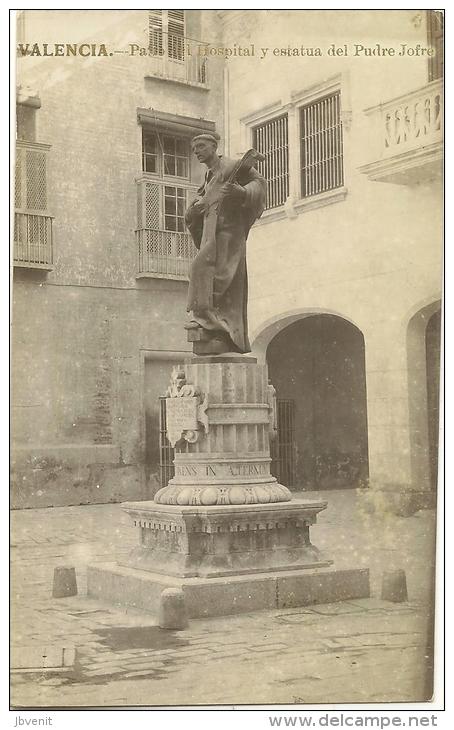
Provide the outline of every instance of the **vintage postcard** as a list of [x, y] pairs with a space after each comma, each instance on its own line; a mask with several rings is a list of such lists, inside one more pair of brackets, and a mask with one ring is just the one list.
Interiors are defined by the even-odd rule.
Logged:
[[29, 10], [14, 12], [17, 93], [14, 174], [12, 389], [11, 706], [14, 710], [286, 705], [304, 707], [379, 705], [385, 713], [404, 704], [440, 709], [441, 657], [434, 657], [434, 629], [442, 631], [435, 603], [437, 487], [440, 497], [439, 450], [443, 235], [443, 10], [116, 9], [106, 10]]

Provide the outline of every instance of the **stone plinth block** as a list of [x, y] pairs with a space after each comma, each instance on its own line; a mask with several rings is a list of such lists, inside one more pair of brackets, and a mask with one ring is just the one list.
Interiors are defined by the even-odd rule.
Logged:
[[160, 600], [159, 615], [158, 623], [161, 628], [172, 630], [182, 630], [188, 627], [188, 620], [186, 612], [184, 592], [179, 588], [165, 588], [161, 594]]
[[163, 592], [170, 588], [176, 588], [184, 592], [187, 615], [191, 618], [198, 618], [230, 615], [261, 610], [270, 610], [370, 597], [369, 569], [342, 569], [326, 568], [289, 571], [275, 574], [265, 573], [217, 578], [177, 578], [119, 566], [114, 563], [99, 563], [88, 566], [87, 575], [87, 590], [89, 596], [121, 606], [129, 606], [158, 615]]
[[180, 577], [214, 577], [281, 570], [312, 568], [330, 565], [332, 561], [323, 559], [315, 546], [310, 543], [309, 527], [315, 523], [317, 514], [327, 506], [326, 501], [315, 502], [296, 500], [289, 503], [282, 503], [238, 506], [228, 505], [210, 507], [163, 505], [152, 502], [127, 503], [122, 506], [133, 520], [140, 537], [140, 543], [121, 564], [132, 568]]
[[394, 602], [403, 602], [408, 600], [406, 577], [406, 572], [402, 569], [398, 569], [396, 570], [388, 571], [383, 574], [381, 599]]
[[175, 448], [175, 475], [167, 486], [158, 491], [154, 499], [157, 504], [214, 506], [219, 505], [244, 505], [286, 502], [291, 501], [291, 494], [287, 487], [280, 485], [270, 472], [270, 431], [275, 425], [275, 390], [268, 382], [266, 365], [260, 365], [252, 356], [228, 355], [193, 358], [174, 370], [167, 394], [167, 431], [171, 443]]
[[77, 595], [77, 587], [75, 567], [71, 566], [59, 566], [54, 569], [52, 596], [55, 598], [68, 597]]

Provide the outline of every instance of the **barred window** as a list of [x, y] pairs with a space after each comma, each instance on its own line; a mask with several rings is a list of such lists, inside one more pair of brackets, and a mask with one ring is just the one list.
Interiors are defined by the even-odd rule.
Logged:
[[303, 198], [318, 194], [342, 186], [344, 182], [342, 125], [340, 111], [340, 91], [301, 107], [300, 115], [301, 133], [301, 194]]
[[265, 178], [267, 182], [267, 195], [266, 208], [270, 209], [283, 205], [288, 197], [289, 191], [288, 132], [288, 116], [286, 114], [254, 128], [253, 133], [253, 147], [265, 156], [265, 160], [258, 163], [258, 170]]
[[174, 176], [188, 179], [190, 167], [190, 153], [189, 138], [177, 137], [143, 129], [142, 138], [142, 167], [143, 171], [148, 172], [162, 176]]

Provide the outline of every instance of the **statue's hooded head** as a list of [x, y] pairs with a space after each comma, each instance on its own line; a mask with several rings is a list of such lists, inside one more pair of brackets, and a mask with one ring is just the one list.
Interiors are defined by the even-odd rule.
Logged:
[[216, 154], [216, 152], [218, 145], [219, 135], [216, 133], [203, 133], [196, 136], [192, 139], [192, 149], [199, 162], [204, 163], [210, 162]]

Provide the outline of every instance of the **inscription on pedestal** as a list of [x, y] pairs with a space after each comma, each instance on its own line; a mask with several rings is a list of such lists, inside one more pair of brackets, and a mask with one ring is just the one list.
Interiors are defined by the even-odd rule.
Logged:
[[197, 427], [197, 397], [178, 397], [176, 398], [166, 398], [166, 405], [167, 434], [172, 447], [181, 439], [184, 431], [196, 431]]
[[175, 476], [204, 478], [209, 477], [214, 477], [222, 479], [229, 477], [245, 477], [269, 475], [269, 465], [264, 463], [232, 463], [230, 464], [218, 464], [210, 465], [200, 464], [196, 465], [180, 464], [175, 464]]

